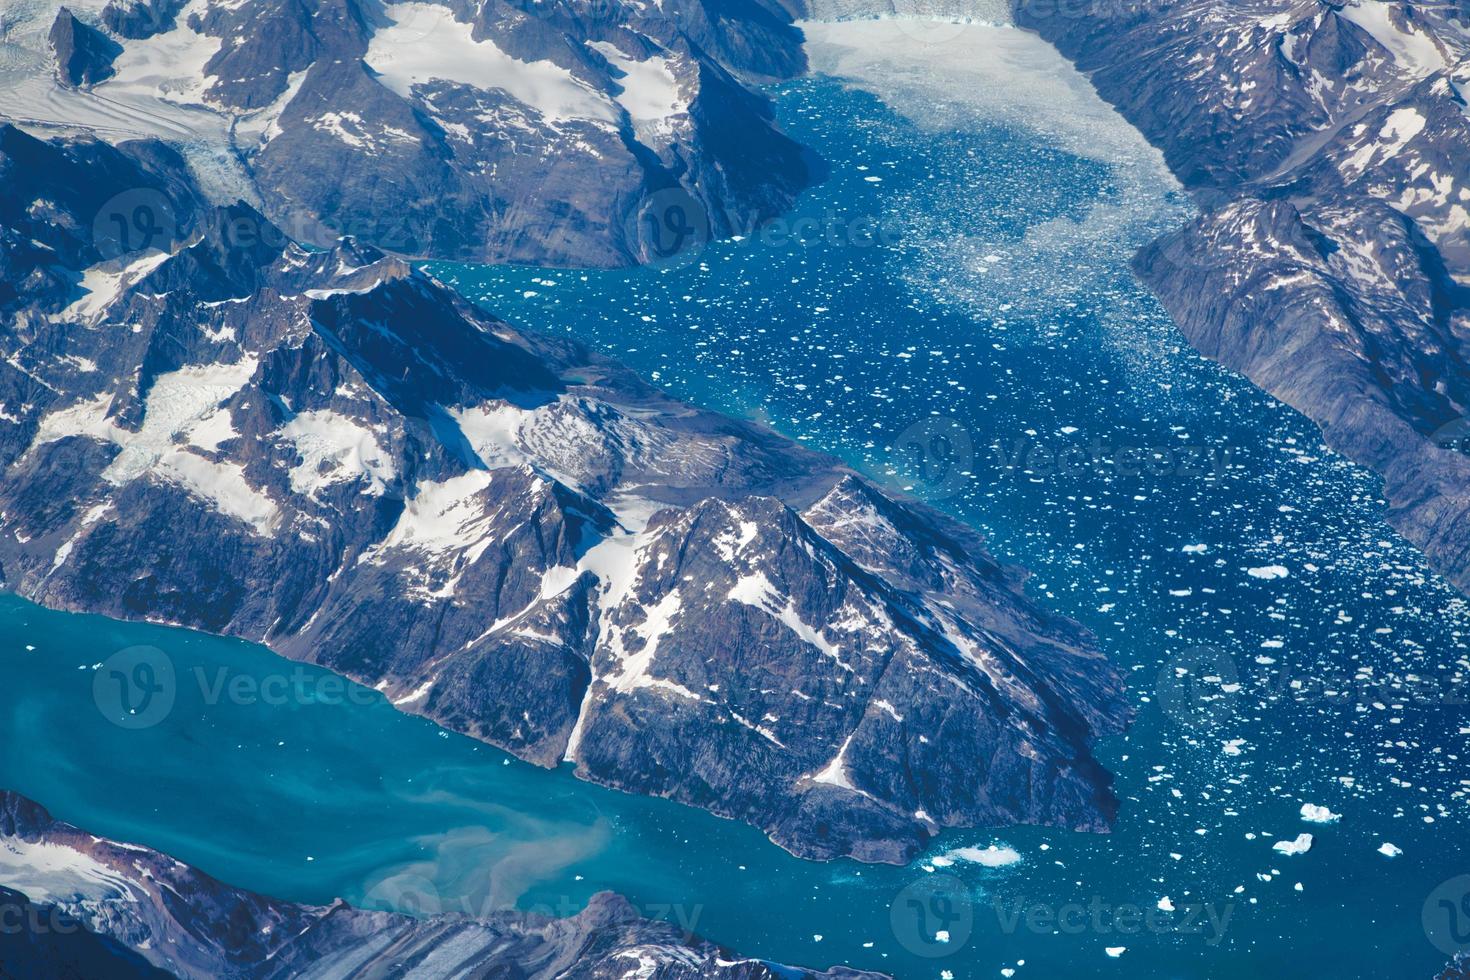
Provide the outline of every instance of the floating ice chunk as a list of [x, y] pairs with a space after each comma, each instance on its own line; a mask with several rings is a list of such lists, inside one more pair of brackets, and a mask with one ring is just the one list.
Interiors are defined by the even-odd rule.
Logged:
[[1308, 822], [1325, 824], [1340, 821], [1340, 814], [1332, 813], [1327, 807], [1307, 803], [1302, 805], [1300, 813], [1303, 820]]
[[983, 848], [973, 847], [962, 847], [951, 851], [945, 856], [953, 860], [958, 860], [993, 868], [1008, 866], [1019, 862], [1022, 858], [1018, 851], [1006, 845], [992, 845]]
[[1157, 903], [1157, 908], [1162, 911], [1171, 912], [1175, 911], [1175, 907], [1170, 897], [1166, 895], [1160, 898]]
[[1283, 565], [1268, 565], [1245, 569], [1247, 574], [1255, 578], [1267, 580], [1283, 578], [1289, 576], [1289, 570]]
[[1114, 947], [1106, 947], [1105, 952], [1109, 957], [1116, 958], [1120, 957], [1126, 950], [1127, 946], [1118, 946]]
[[1402, 854], [1401, 848], [1389, 842], [1384, 842], [1378, 849], [1378, 853], [1390, 858], [1394, 858]]
[[1278, 841], [1273, 846], [1274, 850], [1289, 856], [1303, 854], [1310, 850], [1313, 842], [1313, 836], [1308, 833], [1301, 833], [1292, 841]]
[[1241, 746], [1247, 743], [1245, 739], [1232, 739], [1222, 742], [1222, 749], [1225, 755], [1230, 756], [1238, 756], [1242, 754]]

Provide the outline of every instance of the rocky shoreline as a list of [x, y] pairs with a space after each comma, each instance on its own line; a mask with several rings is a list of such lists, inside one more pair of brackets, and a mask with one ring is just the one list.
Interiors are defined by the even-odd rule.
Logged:
[[1197, 221], [1141, 250], [1133, 264], [1193, 345], [1315, 421], [1329, 446], [1383, 476], [1389, 521], [1461, 590], [1470, 590], [1470, 499], [1465, 416], [1470, 413], [1470, 238], [1470, 122], [1462, 89], [1468, 50], [1464, 16], [1454, 8], [1405, 3], [1252, 2], [1221, 7], [1200, 1], [1168, 5], [1058, 4], [1029, 0], [1016, 5], [1016, 22], [1041, 34], [1090, 77], [1099, 92], [1154, 144], [1202, 209]]
[[[0, 127], [0, 166], [22, 205], [1, 217], [16, 294], [0, 303], [17, 328], [0, 338], [0, 568], [6, 588], [51, 607], [176, 624], [249, 639], [375, 687], [395, 705], [549, 767], [572, 761], [580, 777], [624, 790], [674, 799], [755, 825], [798, 856], [905, 863], [943, 828], [1029, 823], [1106, 831], [1118, 805], [1091, 745], [1127, 724], [1122, 682], [1082, 628], [1027, 599], [1019, 571], [995, 563], [975, 533], [916, 501], [893, 497], [840, 464], [765, 429], [676, 402], [578, 344], [515, 330], [399, 260], [348, 240], [327, 251], [303, 251], [247, 206], [210, 207], [162, 144], [40, 140]], [[105, 260], [90, 232], [99, 207], [131, 187], [166, 202], [178, 231], [156, 249]]]
[[9, 976], [88, 976], [127, 980], [173, 976], [190, 980], [297, 978], [361, 978], [391, 976], [436, 978], [515, 977], [530, 980], [658, 977], [670, 980], [878, 980], [879, 975], [838, 967], [819, 972], [751, 959], [682, 931], [674, 923], [642, 916], [627, 900], [608, 892], [594, 895], [585, 910], [564, 919], [517, 911], [495, 911], [482, 916], [439, 913], [416, 906], [433, 897], [404, 892], [384, 910], [360, 910], [340, 901], [328, 906], [299, 905], [240, 890], [149, 848], [99, 838], [55, 819], [40, 806], [15, 793], [0, 790], [0, 873], [8, 885], [0, 889], [0, 973]]

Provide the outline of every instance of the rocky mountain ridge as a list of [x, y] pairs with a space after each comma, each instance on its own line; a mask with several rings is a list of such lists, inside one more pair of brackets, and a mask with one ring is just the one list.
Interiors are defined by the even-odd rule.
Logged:
[[250, 203], [297, 240], [327, 246], [343, 235], [407, 256], [568, 266], [622, 265], [664, 257], [685, 244], [752, 228], [787, 209], [796, 194], [822, 175], [817, 158], [779, 133], [758, 82], [791, 77], [804, 69], [800, 35], [777, 0], [635, 2], [496, 0], [484, 3], [354, 0], [109, 0], [82, 0], [56, 12], [48, 34], [18, 11], [11, 32], [29, 46], [32, 71], [14, 70], [0, 90], [0, 114], [36, 127], [87, 132], [111, 139], [153, 135], [178, 145], [216, 204]]
[[127, 978], [171, 975], [188, 980], [399, 977], [432, 980], [475, 977], [566, 978], [723, 978], [727, 980], [862, 980], [878, 976], [841, 967], [819, 972], [751, 960], [681, 931], [671, 923], [641, 917], [628, 901], [610, 893], [597, 894], [582, 913], [561, 919], [509, 910], [478, 918], [459, 914], [411, 915], [404, 910], [370, 911], [338, 902], [326, 907], [304, 906], [242, 891], [149, 848], [102, 839], [56, 820], [36, 803], [9, 791], [0, 793], [0, 908], [15, 912], [0, 935], [0, 972], [60, 976], [73, 966], [88, 972], [81, 975]]
[[1202, 208], [1197, 221], [1141, 250], [1134, 264], [1195, 346], [1318, 422], [1329, 445], [1384, 476], [1389, 521], [1462, 590], [1470, 590], [1470, 540], [1462, 530], [1470, 503], [1470, 459], [1465, 455], [1470, 397], [1470, 129], [1464, 86], [1470, 75], [1470, 19], [1455, 5], [1380, 0], [1220, 3], [1198, 0], [1130, 7], [1021, 0], [1015, 19], [1055, 44], [1155, 146]]
[[[5, 587], [50, 606], [179, 624], [254, 640], [374, 686], [398, 706], [547, 766], [573, 762], [583, 779], [674, 799], [754, 824], [801, 856], [905, 862], [943, 827], [1029, 823], [1106, 830], [1118, 804], [1090, 746], [1127, 721], [1120, 680], [1082, 629], [1026, 599], [1020, 573], [993, 562], [975, 533], [915, 501], [895, 498], [842, 466], [760, 427], [674, 402], [614, 363], [571, 342], [516, 331], [398, 259], [350, 241], [316, 252], [289, 241], [246, 205], [215, 209], [180, 175], [176, 153], [157, 143], [45, 142], [0, 127], [0, 173], [17, 193], [0, 216], [11, 294], [0, 305], [12, 325], [0, 338], [0, 562]], [[177, 229], [147, 249], [104, 258], [122, 245], [99, 208], [127, 187], [158, 197]]]

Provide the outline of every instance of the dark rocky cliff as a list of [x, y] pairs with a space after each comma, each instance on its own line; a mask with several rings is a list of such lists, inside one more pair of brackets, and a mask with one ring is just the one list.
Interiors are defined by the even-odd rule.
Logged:
[[1134, 264], [1193, 344], [1315, 420], [1330, 445], [1383, 475], [1391, 522], [1461, 589], [1470, 589], [1470, 499], [1465, 417], [1470, 410], [1470, 213], [1470, 128], [1463, 88], [1470, 48], [1462, 10], [1413, 2], [1254, 2], [1224, 5], [1192, 1], [1138, 5], [1027, 1], [1017, 4], [1017, 21], [1055, 43], [1157, 147], [1202, 207], [1195, 223], [1143, 249]]
[[94, 26], [61, 9], [51, 29], [50, 49], [65, 87], [88, 86], [86, 94], [20, 84], [13, 95], [0, 94], [0, 111], [38, 127], [163, 137], [189, 149], [191, 165], [209, 171], [214, 204], [246, 200], [297, 240], [327, 247], [343, 235], [406, 256], [573, 266], [617, 266], [662, 258], [688, 239], [747, 232], [787, 209], [797, 194], [824, 175], [821, 161], [778, 131], [762, 83], [795, 76], [805, 69], [802, 38], [785, 6], [773, 0], [670, 0], [662, 4], [569, 0], [397, 0], [111, 0]]
[[339, 902], [325, 908], [284, 902], [231, 887], [169, 857], [143, 847], [101, 839], [52, 818], [42, 807], [16, 794], [0, 790], [0, 875], [14, 886], [0, 891], [8, 928], [0, 931], [0, 974], [11, 976], [122, 980], [176, 976], [187, 980], [410, 977], [612, 980], [616, 978], [657, 977], [663, 980], [879, 980], [877, 975], [839, 967], [819, 972], [753, 960], [685, 933], [671, 923], [644, 918], [624, 899], [608, 892], [594, 896], [585, 910], [566, 919], [505, 910], [476, 918], [455, 913], [413, 917], [398, 910], [368, 911]]
[[[169, 150], [152, 144], [46, 143], [0, 128], [0, 168], [18, 200], [2, 215], [15, 287], [0, 341], [0, 555], [5, 586], [48, 605], [179, 624], [247, 638], [375, 686], [398, 706], [547, 766], [571, 760], [583, 778], [630, 791], [670, 797], [754, 824], [799, 855], [904, 862], [944, 827], [1032, 823], [1106, 830], [1118, 805], [1090, 747], [1126, 722], [1120, 679], [1079, 627], [1026, 599], [1020, 574], [991, 560], [975, 533], [915, 501], [892, 497], [841, 466], [766, 429], [677, 403], [580, 345], [514, 330], [399, 260], [347, 240], [326, 251], [303, 251], [247, 207], [211, 208], [178, 176]], [[149, 249], [106, 258], [121, 243], [93, 236], [96, 201], [125, 188], [144, 188], [171, 217]]]
[[80, 21], [64, 6], [59, 12], [49, 34], [49, 39], [56, 61], [58, 79], [64, 84], [72, 86], [95, 84], [113, 75], [112, 62], [122, 50], [121, 46], [99, 30]]

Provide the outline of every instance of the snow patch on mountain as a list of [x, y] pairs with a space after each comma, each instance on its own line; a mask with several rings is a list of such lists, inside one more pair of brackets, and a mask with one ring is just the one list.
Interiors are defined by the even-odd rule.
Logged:
[[281, 430], [283, 436], [291, 442], [301, 460], [289, 473], [293, 491], [316, 498], [324, 487], [347, 481], [365, 480], [364, 492], [380, 496], [396, 475], [395, 464], [373, 432], [353, 419], [330, 410], [324, 409], [297, 413]]
[[650, 134], [666, 141], [672, 133], [673, 119], [688, 110], [674, 67], [674, 58], [652, 54], [641, 60], [632, 58], [611, 42], [591, 42], [589, 46], [603, 55], [623, 75], [615, 80], [623, 90], [615, 99], [627, 112], [642, 136]]
[[364, 61], [379, 74], [384, 85], [402, 97], [412, 97], [414, 87], [436, 79], [486, 90], [502, 90], [539, 113], [550, 125], [577, 119], [616, 122], [609, 102], [566, 70], [548, 60], [523, 61], [504, 52], [491, 39], [475, 40], [472, 25], [457, 21], [449, 9], [435, 4], [410, 2], [392, 4], [387, 8], [392, 24], [373, 33]]

